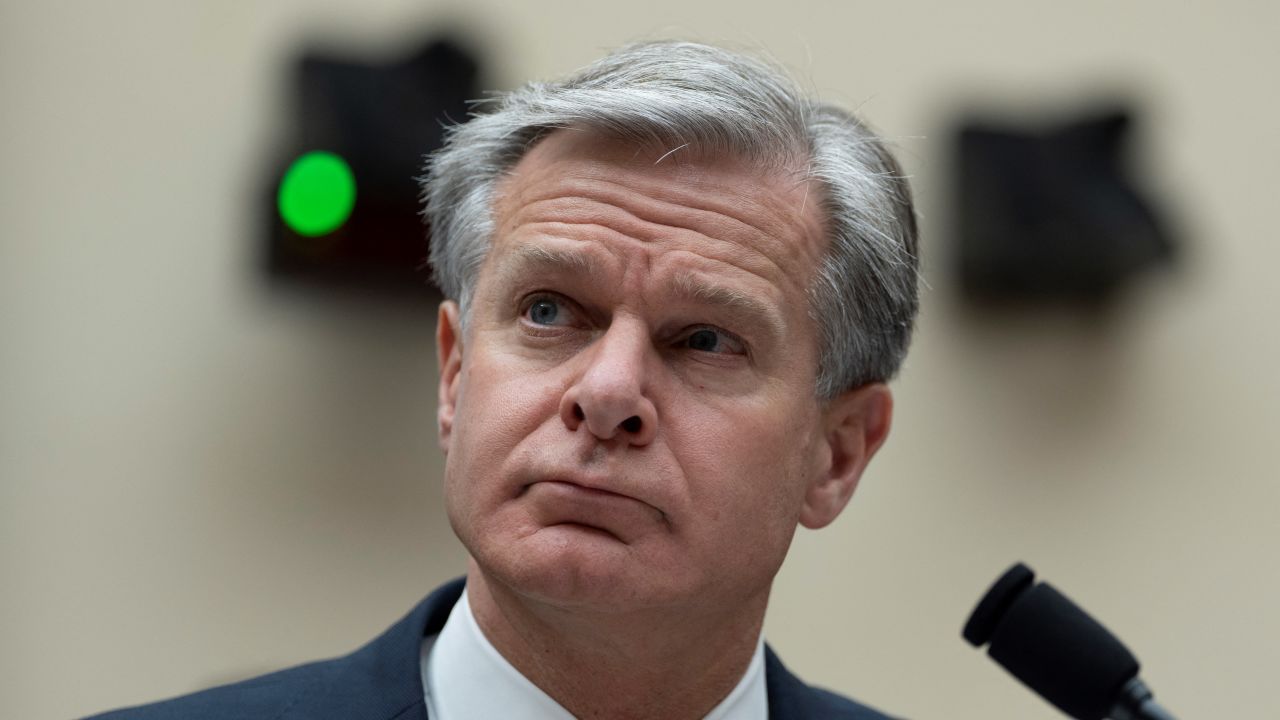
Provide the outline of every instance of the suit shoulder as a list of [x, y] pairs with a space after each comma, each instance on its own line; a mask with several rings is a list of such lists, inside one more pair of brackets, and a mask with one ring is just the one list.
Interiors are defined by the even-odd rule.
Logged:
[[808, 699], [812, 717], [846, 720], [895, 720], [890, 716], [886, 715], [872, 708], [830, 691], [824, 689], [810, 686], [809, 690], [811, 694]]
[[890, 716], [843, 696], [821, 688], [809, 686], [791, 673], [769, 646], [765, 647], [766, 678], [770, 707], [770, 717], [776, 720], [893, 720]]
[[307, 664], [228, 684], [148, 704], [120, 709], [89, 717], [83, 720], [211, 720], [275, 720], [307, 694], [314, 691], [330, 673], [335, 660], [327, 660]]
[[348, 655], [306, 664], [239, 682], [151, 704], [111, 711], [85, 720], [272, 720], [333, 718], [339, 720], [353, 718], [427, 720], [419, 664], [422, 637], [438, 632], [464, 588], [461, 578], [436, 590], [384, 633]]

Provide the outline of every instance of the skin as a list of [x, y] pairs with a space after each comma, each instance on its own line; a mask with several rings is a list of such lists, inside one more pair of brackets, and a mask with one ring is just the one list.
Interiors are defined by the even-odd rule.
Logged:
[[527, 677], [580, 718], [701, 718], [735, 686], [756, 647], [771, 584], [799, 524], [819, 529], [838, 517], [889, 429], [893, 402], [884, 384], [867, 385], [825, 402], [814, 398], [818, 337], [805, 292], [825, 248], [817, 191], [795, 171], [756, 168], [741, 161], [643, 147], [581, 131], [559, 130], [533, 147], [499, 186], [494, 243], [478, 276], [465, 334], [456, 303], [443, 302], [438, 325], [440, 442], [447, 455], [444, 491], [451, 524], [471, 555], [467, 586], [477, 620], [495, 647]]

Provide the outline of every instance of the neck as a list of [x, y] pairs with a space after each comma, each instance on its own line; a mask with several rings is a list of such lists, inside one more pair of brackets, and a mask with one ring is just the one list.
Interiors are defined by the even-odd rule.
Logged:
[[520, 672], [577, 718], [633, 720], [698, 720], [706, 715], [733, 690], [747, 669], [759, 640], [768, 592], [735, 608], [684, 608], [620, 613], [567, 610], [531, 600], [489, 577], [472, 560], [467, 579], [468, 594], [477, 623], [494, 647]]

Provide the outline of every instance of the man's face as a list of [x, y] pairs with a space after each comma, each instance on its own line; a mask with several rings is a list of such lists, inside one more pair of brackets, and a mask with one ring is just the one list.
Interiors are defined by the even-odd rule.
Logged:
[[449, 517], [459, 537], [486, 575], [528, 596], [559, 605], [618, 610], [732, 602], [765, 596], [800, 520], [819, 526], [835, 516], [812, 515], [814, 494], [833, 464], [828, 417], [814, 395], [817, 337], [805, 292], [823, 252], [818, 190], [792, 173], [758, 170], [734, 159], [694, 160], [647, 150], [582, 132], [557, 131], [535, 146], [498, 188], [495, 238], [477, 281], [465, 337], [459, 337], [456, 308], [447, 303], [441, 314], [441, 441], [447, 453], [446, 498]]

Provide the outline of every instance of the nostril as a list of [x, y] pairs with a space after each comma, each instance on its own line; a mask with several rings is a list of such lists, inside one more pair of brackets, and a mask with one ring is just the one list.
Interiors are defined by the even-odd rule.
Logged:
[[642, 422], [638, 416], [633, 416], [620, 423], [623, 430], [629, 433], [637, 433], [641, 430]]
[[582, 410], [581, 406], [575, 403], [572, 410], [574, 418], [580, 421], [584, 421], [585, 417], [584, 411]]

